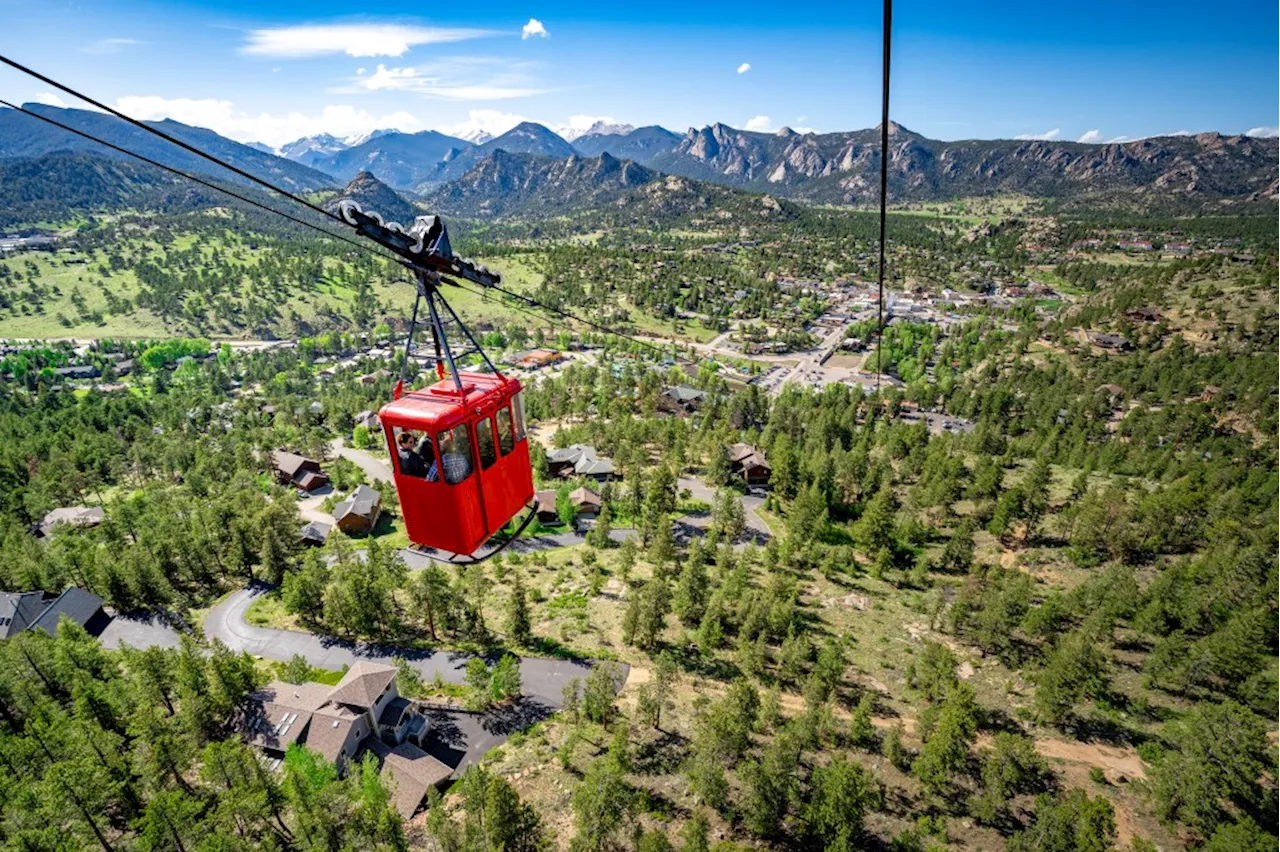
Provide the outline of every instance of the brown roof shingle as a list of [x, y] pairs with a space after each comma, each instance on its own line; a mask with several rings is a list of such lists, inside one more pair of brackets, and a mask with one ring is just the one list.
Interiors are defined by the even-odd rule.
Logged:
[[408, 742], [391, 747], [372, 737], [367, 743], [367, 747], [381, 762], [381, 775], [392, 791], [393, 803], [401, 815], [407, 819], [413, 816], [429, 788], [446, 780], [452, 773], [450, 767]]
[[364, 661], [360, 661], [350, 668], [328, 696], [329, 701], [364, 708], [371, 708], [389, 684], [395, 680], [397, 673], [396, 667]]

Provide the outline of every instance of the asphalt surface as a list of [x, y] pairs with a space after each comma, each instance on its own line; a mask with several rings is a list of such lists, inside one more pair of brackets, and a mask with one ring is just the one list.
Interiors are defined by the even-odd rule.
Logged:
[[[233, 593], [207, 614], [203, 630], [209, 639], [218, 638], [231, 649], [285, 662], [300, 653], [315, 667], [338, 670], [362, 660], [394, 665], [394, 657], [405, 657], [428, 682], [438, 677], [449, 683], [463, 684], [466, 665], [473, 655], [457, 652], [405, 648], [386, 644], [352, 641], [302, 632], [255, 626], [244, 620], [245, 612], [254, 599], [269, 590], [267, 586], [256, 586]], [[556, 707], [560, 706], [563, 687], [573, 677], [585, 678], [591, 668], [590, 662], [524, 657], [520, 663], [525, 696], [547, 701]]]
[[177, 648], [180, 644], [180, 633], [161, 614], [149, 617], [116, 615], [99, 636], [99, 640], [104, 647], [116, 650], [126, 645], [136, 649], [157, 646], [168, 648]]

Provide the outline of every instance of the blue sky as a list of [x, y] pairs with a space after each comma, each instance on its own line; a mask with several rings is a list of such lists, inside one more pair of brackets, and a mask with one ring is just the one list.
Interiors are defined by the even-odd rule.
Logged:
[[[810, 128], [821, 132], [873, 127], [879, 114], [880, 4], [872, 2], [603, 3], [496, 0], [485, 4], [414, 4], [429, 15], [353, 15], [351, 2], [157, 2], [153, 0], [0, 0], [4, 53], [143, 118], [173, 117], [241, 140], [278, 144], [323, 130], [346, 136], [379, 127], [501, 132], [524, 118], [556, 128], [583, 126], [602, 118], [638, 125], [659, 123], [677, 132], [716, 121], [753, 129]], [[913, 130], [941, 139], [1031, 137], [1093, 141], [1199, 131], [1274, 133], [1278, 123], [1276, 2], [1078, 5], [922, 0], [895, 8], [893, 118]], [[0, 73], [0, 98], [57, 102], [46, 86], [6, 69]]]

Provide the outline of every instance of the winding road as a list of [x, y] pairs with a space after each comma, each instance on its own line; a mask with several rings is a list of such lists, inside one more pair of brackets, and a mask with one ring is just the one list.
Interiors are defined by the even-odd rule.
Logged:
[[[304, 632], [262, 627], [250, 624], [245, 620], [245, 613], [254, 599], [270, 590], [266, 585], [255, 585], [229, 595], [208, 613], [202, 626], [209, 640], [218, 639], [232, 649], [279, 661], [288, 661], [296, 654], [301, 654], [314, 667], [338, 671], [361, 660], [393, 665], [395, 657], [403, 657], [429, 681], [439, 677], [448, 683], [463, 684], [467, 662], [474, 656], [466, 653], [406, 648], [385, 644], [351, 641]], [[591, 670], [590, 662], [525, 657], [520, 660], [524, 695], [547, 702], [554, 707], [560, 706], [564, 685], [572, 678], [586, 676]]]

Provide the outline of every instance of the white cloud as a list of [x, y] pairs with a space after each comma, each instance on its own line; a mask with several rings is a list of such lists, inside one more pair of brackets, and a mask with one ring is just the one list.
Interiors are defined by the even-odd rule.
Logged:
[[388, 68], [380, 63], [374, 72], [354, 78], [351, 86], [330, 90], [334, 94], [344, 94], [380, 91], [400, 91], [446, 100], [496, 100], [527, 97], [546, 93], [546, 89], [533, 86], [524, 74], [508, 69], [489, 70], [485, 75], [476, 73], [486, 67], [496, 65], [499, 60], [483, 59], [452, 59], [424, 66]]
[[128, 47], [143, 43], [135, 39], [125, 38], [102, 38], [82, 48], [81, 52], [98, 55], [115, 54]]
[[771, 117], [764, 115], [757, 115], [748, 120], [743, 128], [749, 131], [766, 132], [773, 130], [773, 123]]
[[812, 134], [817, 134], [819, 131], [811, 127], [801, 126], [797, 126], [792, 128], [795, 132], [803, 135]]
[[1185, 130], [1179, 130], [1173, 132], [1161, 135], [1168, 136], [1190, 136], [1194, 135], [1191, 131]]
[[115, 107], [130, 116], [142, 120], [156, 120], [171, 118], [186, 124], [207, 128], [240, 142], [256, 141], [275, 147], [302, 137], [328, 132], [343, 138], [378, 129], [389, 128], [410, 132], [424, 129], [422, 124], [413, 114], [402, 110], [384, 114], [375, 114], [347, 105], [327, 105], [317, 115], [297, 112], [275, 114], [263, 113], [253, 115], [237, 109], [232, 101], [212, 99], [171, 99], [155, 96], [126, 96], [115, 101]]
[[1060, 134], [1060, 129], [1056, 128], [1037, 134], [1020, 134], [1013, 137], [1017, 140], [1032, 141], [1032, 140], [1045, 141], [1050, 141], [1056, 139]]
[[1101, 141], [1102, 135], [1098, 129], [1093, 129], [1084, 133], [1077, 141], [1081, 143], [1097, 143]]
[[454, 125], [441, 128], [441, 132], [460, 138], [466, 138], [480, 132], [493, 136], [501, 135], [522, 122], [529, 120], [525, 116], [493, 109], [478, 109], [469, 111], [467, 120]]
[[1271, 138], [1280, 136], [1280, 129], [1273, 127], [1254, 127], [1245, 132], [1246, 136], [1257, 138]]
[[63, 108], [68, 108], [69, 104], [53, 92], [42, 92], [35, 96], [35, 102], [49, 106]]
[[549, 34], [542, 22], [535, 18], [530, 18], [528, 22], [522, 27], [521, 36], [522, 40], [538, 37], [546, 39]]
[[736, 73], [740, 75], [744, 74], [751, 70], [752, 65], [751, 67], [750, 63], [744, 62], [737, 68]]
[[1125, 135], [1121, 135], [1107, 140], [1108, 144], [1115, 143], [1121, 143], [1135, 141], [1141, 137], [1133, 137]]
[[352, 57], [401, 56], [413, 47], [426, 44], [457, 42], [492, 35], [492, 31], [463, 28], [433, 28], [395, 24], [334, 24], [330, 25], [303, 25], [250, 31], [247, 43], [240, 48], [243, 54], [287, 58], [301, 58], [335, 54], [345, 54]]

